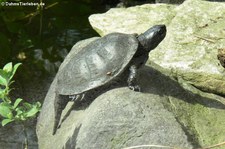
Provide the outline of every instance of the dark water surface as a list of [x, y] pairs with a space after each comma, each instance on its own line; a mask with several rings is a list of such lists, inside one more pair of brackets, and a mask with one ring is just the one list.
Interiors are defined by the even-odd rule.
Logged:
[[[0, 28], [1, 26], [0, 40], [1, 44], [0, 49], [0, 65], [2, 66], [6, 63], [10, 61], [18, 62], [22, 62], [27, 68], [27, 65], [32, 65], [32, 69], [34, 67], [40, 68], [38, 69], [52, 73], [57, 70], [59, 64], [64, 58], [71, 48], [77, 41], [97, 35], [97, 33], [93, 30], [89, 24], [88, 20], [88, 16], [94, 13], [103, 12], [105, 11], [103, 6], [93, 3], [82, 2], [71, 0], [66, 0], [58, 2], [52, 1], [45, 3], [45, 7], [41, 11], [36, 11], [36, 7], [22, 7], [18, 6], [12, 7], [7, 6], [1, 7], [1, 13]], [[35, 12], [40, 12], [36, 16]]]

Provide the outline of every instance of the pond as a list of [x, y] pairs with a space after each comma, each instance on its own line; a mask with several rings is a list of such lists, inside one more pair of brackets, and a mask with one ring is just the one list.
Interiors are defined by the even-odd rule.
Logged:
[[105, 11], [104, 6], [100, 5], [97, 3], [91, 3], [79, 1], [75, 1], [69, 0], [58, 2], [53, 0], [43, 4], [46, 6], [42, 9], [36, 6], [9, 6], [5, 1], [6, 5], [1, 7], [1, 14], [0, 25], [1, 29], [0, 36], [0, 62], [1, 66], [10, 61], [17, 62], [22, 62], [24, 66], [22, 67], [31, 67], [32, 69], [36, 68], [42, 72], [55, 73], [57, 70], [59, 65], [75, 43], [80, 40], [94, 36], [97, 36], [97, 33], [93, 30], [89, 24], [88, 20], [88, 16], [94, 13], [101, 12]]
[[[43, 1], [44, 7], [32, 6], [27, 6], [26, 3], [17, 5], [20, 2], [7, 2], [3, 0], [0, 0], [1, 4], [0, 9], [0, 63], [1, 69], [6, 63], [11, 62], [15, 63], [19, 62], [23, 65], [19, 68], [15, 78], [15, 94], [20, 95], [25, 98], [30, 98], [30, 100], [37, 100], [33, 98], [33, 94], [40, 93], [44, 94], [38, 98], [42, 98], [46, 92], [61, 63], [72, 47], [78, 41], [98, 35], [91, 27], [88, 21], [88, 16], [95, 13], [106, 12], [106, 6], [99, 0], [94, 1], [82, 0], [66, 0], [62, 1], [50, 0], [46, 2]], [[35, 2], [29, 0], [25, 2]], [[33, 91], [29, 90], [33, 87]]]
[[[44, 2], [45, 6], [42, 8], [35, 6], [11, 6], [20, 2], [18, 1], [10, 1], [13, 3], [8, 3], [4, 0], [0, 0], [0, 65], [1, 69], [8, 62], [18, 63], [18, 62], [22, 63], [17, 72], [14, 78], [15, 82], [12, 85], [13, 90], [10, 92], [12, 99], [22, 98], [26, 101], [30, 103], [37, 101], [43, 102], [43, 101], [51, 83], [61, 63], [72, 47], [78, 41], [98, 35], [91, 27], [88, 21], [88, 16], [95, 13], [105, 12], [107, 7], [96, 0], [96, 2], [85, 0], [69, 0], [59, 1], [51, 0]], [[23, 127], [19, 124], [13, 123], [0, 128], [0, 145], [4, 148], [21, 148], [24, 144], [24, 132]], [[30, 148], [37, 148], [37, 143], [35, 131], [36, 120], [33, 120], [27, 124], [26, 128]], [[27, 0], [26, 2], [35, 2]]]

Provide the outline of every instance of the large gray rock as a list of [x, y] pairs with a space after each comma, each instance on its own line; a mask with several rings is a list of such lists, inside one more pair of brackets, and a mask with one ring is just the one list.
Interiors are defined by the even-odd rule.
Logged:
[[166, 24], [168, 29], [167, 35], [164, 41], [154, 50], [150, 54], [149, 63], [154, 63], [163, 68], [175, 78], [186, 82], [194, 86], [203, 91], [205, 91], [225, 95], [225, 85], [224, 68], [218, 64], [217, 55], [217, 49], [225, 47], [225, 32], [224, 28], [225, 20], [224, 18], [225, 14], [225, 3], [219, 2], [212, 2], [200, 0], [186, 0], [183, 4], [178, 6], [162, 4], [155, 5], [151, 4], [133, 7], [125, 9], [126, 8], [114, 8], [103, 14], [96, 14], [89, 17], [89, 21], [93, 27], [101, 36], [112, 32], [137, 33], [141, 33], [149, 27], [155, 24]]
[[[159, 73], [146, 66], [141, 72], [141, 85], [144, 93], [133, 92], [126, 87], [110, 90], [99, 97], [92, 103], [88, 106], [78, 106], [74, 108], [67, 118], [62, 124], [60, 128], [54, 136], [52, 134], [54, 117], [53, 104], [55, 97], [56, 78], [53, 82], [45, 99], [37, 126], [37, 132], [39, 148], [44, 149], [54, 148], [58, 149], [65, 148], [69, 149], [76, 148], [84, 149], [95, 148], [101, 149], [110, 148], [120, 148], [134, 145], [153, 144], [179, 146], [190, 148], [192, 148], [192, 145], [199, 146], [194, 143], [189, 141], [189, 134], [170, 112], [164, 106], [164, 102], [167, 102], [167, 96], [163, 97], [162, 94], [168, 92], [169, 94], [170, 87], [168, 91], [167, 76], [166, 79], [160, 76]], [[78, 51], [76, 49], [89, 43], [90, 41], [96, 38], [92, 39], [86, 40], [75, 45], [67, 57], [69, 57]], [[67, 114], [72, 104], [69, 104], [63, 112], [63, 117]], [[64, 63], [63, 65], [60, 67], [64, 67]]]
[[[218, 65], [217, 54], [219, 48], [225, 47], [225, 32], [224, 28], [225, 20], [224, 18], [225, 14], [225, 3], [220, 3], [188, 0], [180, 6], [176, 8], [177, 14], [175, 18], [170, 23], [167, 36], [164, 42], [154, 51], [150, 55], [150, 60], [164, 68], [170, 71], [173, 76], [183, 80], [189, 83], [202, 90], [219, 94], [225, 95], [225, 85], [224, 68]], [[214, 11], [210, 11], [209, 7], [214, 9]]]
[[[186, 95], [187, 101], [179, 100], [183, 98], [174, 98], [168, 95], [169, 105], [168, 105], [181, 123], [188, 127], [189, 132], [195, 134], [191, 136], [193, 140], [197, 140], [198, 144], [204, 146], [215, 144], [223, 141], [223, 137], [225, 132], [225, 120], [220, 118], [225, 116], [224, 106], [225, 102], [224, 98], [214, 94], [225, 95], [225, 91], [224, 68], [219, 65], [219, 61], [217, 59], [217, 49], [225, 47], [225, 34], [224, 29], [225, 3], [212, 2], [199, 0], [186, 0], [183, 4], [178, 6], [164, 5], [145, 5], [133, 7], [125, 9], [125, 8], [112, 9], [103, 14], [96, 14], [89, 17], [90, 22], [93, 27], [101, 36], [111, 32], [138, 33], [142, 33], [147, 28], [146, 24], [153, 25], [162, 23], [167, 25], [168, 31], [167, 36], [160, 46], [150, 53], [150, 58], [148, 62], [151, 66], [160, 71], [169, 75], [186, 89], [191, 91], [192, 93], [203, 96], [204, 98], [198, 99], [201, 97], [190, 98]], [[196, 100], [203, 105], [192, 104], [191, 100]], [[214, 105], [218, 101], [223, 104], [219, 107]], [[178, 91], [170, 91], [176, 94]]]
[[181, 146], [185, 148], [192, 148], [184, 131], [183, 131], [181, 126], [176, 120], [172, 113], [165, 109], [162, 103], [163, 98], [158, 95], [147, 93], [140, 93], [134, 92], [127, 88], [120, 88], [109, 91], [98, 98], [93, 102], [85, 112], [85, 116], [83, 120], [76, 138], [73, 138], [74, 142], [76, 139], [76, 148], [87, 149], [120, 149], [124, 147], [140, 145], [153, 144], [163, 145], [170, 146]]
[[[217, 143], [223, 140], [225, 129], [225, 120], [220, 117], [225, 117], [225, 106], [222, 104], [209, 98], [205, 98], [185, 90], [175, 81], [164, 75], [160, 72], [149, 67], [145, 67], [141, 69], [140, 78], [140, 84], [142, 87], [142, 93], [134, 92], [125, 87], [110, 90], [98, 97], [89, 105], [75, 106], [71, 112], [62, 124], [60, 128], [54, 136], [52, 136], [54, 116], [53, 104], [55, 99], [55, 94], [56, 78], [53, 82], [45, 99], [40, 116], [38, 121], [37, 128], [38, 144], [40, 149], [47, 149], [52, 148], [59, 149], [63, 148], [68, 149], [78, 148], [83, 149], [96, 148], [100, 149], [111, 148], [119, 149], [123, 147], [148, 144], [174, 146], [184, 148], [190, 148], [204, 146]], [[77, 52], [79, 48], [87, 44], [96, 39], [95, 37], [78, 43], [74, 46], [68, 56], [69, 59]], [[69, 109], [72, 107], [72, 101], [66, 108], [63, 113], [63, 117], [68, 114]], [[63, 63], [61, 67], [65, 67]]]

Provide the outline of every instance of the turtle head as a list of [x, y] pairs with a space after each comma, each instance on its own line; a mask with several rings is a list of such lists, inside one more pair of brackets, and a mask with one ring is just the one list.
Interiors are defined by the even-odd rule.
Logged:
[[146, 31], [144, 33], [139, 35], [138, 38], [138, 39], [140, 43], [144, 48], [147, 52], [149, 52], [154, 49], [154, 48], [158, 46], [159, 43], [163, 40], [166, 35], [166, 26], [164, 25], [156, 25], [152, 27]]

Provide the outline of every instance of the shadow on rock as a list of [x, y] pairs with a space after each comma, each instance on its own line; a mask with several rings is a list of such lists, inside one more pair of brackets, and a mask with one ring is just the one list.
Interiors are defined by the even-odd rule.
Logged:
[[214, 99], [203, 97], [197, 94], [195, 94], [189, 91], [184, 89], [178, 82], [173, 80], [169, 77], [163, 74], [157, 70], [148, 66], [145, 66], [142, 70], [140, 75], [141, 80], [140, 80], [142, 88], [143, 88], [143, 92], [160, 95], [161, 96], [171, 96], [185, 101], [191, 104], [200, 104], [202, 105], [210, 108], [225, 109], [225, 105], [222, 103]]
[[65, 149], [71, 149], [76, 148], [76, 139], [78, 135], [80, 129], [82, 125], [80, 125], [76, 128], [75, 129], [73, 135], [69, 138], [65, 144], [66, 145], [62, 148]]
[[[195, 94], [189, 91], [184, 89], [178, 82], [165, 75], [159, 71], [155, 69], [148, 66], [144, 66], [140, 71], [140, 80], [141, 92], [153, 94], [161, 96], [171, 96], [182, 100], [191, 104], [200, 104], [202, 105], [210, 108], [225, 109], [225, 105], [214, 99], [203, 97], [197, 94]], [[91, 91], [91, 93], [86, 95], [88, 98], [82, 101], [77, 101], [70, 110], [65, 117], [67, 117], [71, 111], [71, 110], [75, 109], [79, 109], [84, 110], [99, 96], [110, 90], [117, 88], [123, 87], [127, 87], [126, 80], [125, 82], [127, 76], [124, 76], [119, 82], [118, 80], [111, 84], [103, 88], [97, 89], [93, 95]]]

